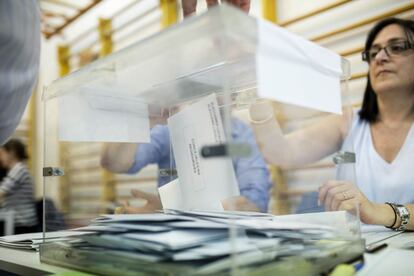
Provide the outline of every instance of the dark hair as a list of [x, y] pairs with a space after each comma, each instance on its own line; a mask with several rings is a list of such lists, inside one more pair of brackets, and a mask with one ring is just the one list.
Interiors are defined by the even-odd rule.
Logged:
[[8, 170], [0, 164], [0, 182], [5, 178], [3, 177], [7, 176]]
[[[372, 45], [374, 40], [380, 31], [386, 27], [393, 24], [399, 25], [405, 33], [407, 38], [410, 43], [414, 43], [414, 21], [396, 18], [388, 18], [377, 23], [371, 30], [368, 35], [365, 45], [364, 52], [370, 49]], [[361, 120], [365, 120], [371, 123], [378, 121], [379, 112], [378, 105], [377, 96], [373, 89], [371, 85], [370, 78], [368, 73], [367, 79], [367, 83], [364, 95], [361, 109], [359, 112], [359, 116]]]
[[9, 139], [2, 147], [8, 152], [13, 152], [16, 158], [20, 161], [22, 161], [28, 159], [28, 156], [25, 145], [20, 140], [16, 139]]

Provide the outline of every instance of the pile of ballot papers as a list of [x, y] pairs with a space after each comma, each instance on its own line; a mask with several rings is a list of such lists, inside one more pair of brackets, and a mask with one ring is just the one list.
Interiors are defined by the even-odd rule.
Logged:
[[[271, 264], [280, 264], [289, 260], [304, 261], [329, 260], [329, 267], [353, 258], [361, 254], [363, 246], [360, 240], [340, 239], [332, 227], [323, 225], [285, 221], [278, 221], [276, 217], [268, 214], [237, 212], [203, 212], [170, 210], [165, 213], [127, 215], [105, 215], [94, 219], [90, 225], [75, 229], [78, 233], [84, 231], [88, 234], [74, 236], [67, 240], [43, 244], [40, 248], [42, 261], [97, 273], [109, 275], [116, 273], [126, 274], [140, 271], [144, 273], [159, 274], [169, 273], [173, 275], [194, 274], [228, 273], [234, 268], [251, 270]], [[308, 266], [314, 268], [323, 269], [318, 266]]]
[[44, 243], [60, 241], [65, 241], [70, 239], [70, 237], [82, 235], [92, 234], [94, 232], [82, 231], [76, 231], [72, 230], [70, 231], [58, 231], [48, 232], [47, 237], [44, 237], [44, 234], [42, 232], [34, 233], [21, 234], [5, 236], [0, 237], [0, 246], [5, 247], [16, 249], [33, 250], [38, 250], [39, 245]]

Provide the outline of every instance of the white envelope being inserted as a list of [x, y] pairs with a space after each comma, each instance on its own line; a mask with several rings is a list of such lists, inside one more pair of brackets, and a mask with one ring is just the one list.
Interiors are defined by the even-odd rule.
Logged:
[[184, 210], [186, 209], [184, 205], [182, 200], [181, 191], [179, 185], [179, 180], [178, 178], [158, 188], [158, 190], [163, 208], [164, 209]]
[[221, 201], [227, 198], [240, 195], [231, 158], [211, 158], [205, 159], [200, 155], [200, 151], [203, 146], [219, 144], [225, 143], [226, 138], [220, 113], [215, 94], [211, 94], [179, 112], [168, 119], [168, 123], [177, 169], [179, 180], [179, 186], [181, 191], [182, 203], [187, 210], [222, 210]]
[[[173, 210], [190, 210], [185, 205], [183, 200], [182, 197], [179, 180], [178, 178], [158, 188], [158, 190], [162, 205], [164, 210], [168, 209]], [[212, 205], [210, 209], [215, 210], [222, 210], [223, 208], [221, 202], [217, 202], [217, 204]]]

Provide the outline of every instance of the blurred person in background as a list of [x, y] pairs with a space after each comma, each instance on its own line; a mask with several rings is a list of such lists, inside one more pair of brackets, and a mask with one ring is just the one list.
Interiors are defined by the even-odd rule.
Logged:
[[15, 234], [29, 233], [38, 231], [38, 222], [34, 196], [34, 189], [33, 181], [25, 162], [28, 158], [25, 146], [20, 140], [15, 139], [11, 139], [0, 148], [0, 160], [1, 166], [7, 170], [7, 173], [0, 183], [0, 211], [14, 211], [14, 216]]

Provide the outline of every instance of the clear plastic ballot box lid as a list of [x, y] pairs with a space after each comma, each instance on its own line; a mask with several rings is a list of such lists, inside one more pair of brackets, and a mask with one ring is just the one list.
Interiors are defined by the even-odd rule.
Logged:
[[[108, 268], [116, 258], [135, 260], [123, 265], [124, 269], [135, 270], [134, 265], [158, 261], [178, 271], [189, 263], [199, 273], [208, 273], [257, 268], [259, 264], [287, 258], [330, 258], [329, 264], [359, 252], [360, 231], [358, 209], [351, 197], [341, 208], [318, 204], [318, 188], [329, 181], [347, 181], [355, 183], [353, 143], [345, 137], [355, 114], [347, 100], [348, 62], [336, 54], [266, 21], [249, 16], [230, 6], [220, 5], [199, 16], [190, 18], [157, 34], [88, 65], [52, 83], [43, 93], [45, 127], [44, 162], [44, 235], [49, 242], [54, 230], [75, 229], [84, 235], [65, 241], [47, 243], [40, 249], [42, 261], [86, 269], [90, 260], [98, 273], [116, 273], [116, 267]], [[91, 258], [67, 259], [81, 252]], [[159, 269], [152, 266], [140, 266], [136, 269]], [[99, 256], [100, 248], [105, 248], [107, 253]], [[341, 254], [329, 255], [340, 247]], [[57, 254], [67, 249], [74, 254]]]

